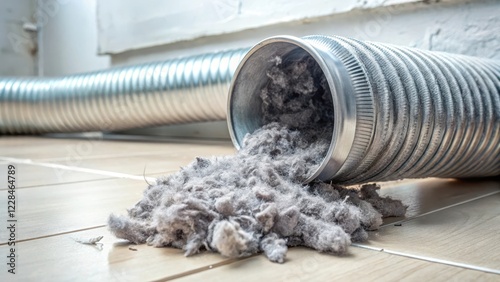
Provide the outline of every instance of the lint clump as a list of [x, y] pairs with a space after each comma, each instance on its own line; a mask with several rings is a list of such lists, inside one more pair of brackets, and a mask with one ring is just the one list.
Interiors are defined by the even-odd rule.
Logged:
[[137, 244], [145, 243], [157, 247], [173, 247], [183, 249], [187, 257], [204, 250], [218, 252], [228, 258], [243, 257], [262, 252], [272, 261], [283, 263], [289, 246], [306, 246], [322, 252], [341, 255], [345, 253], [352, 242], [360, 242], [367, 239], [367, 230], [377, 230], [382, 223], [382, 217], [404, 215], [406, 208], [400, 201], [381, 197], [375, 192], [379, 187], [373, 184], [364, 185], [359, 189], [349, 189], [339, 185], [316, 182], [302, 184], [319, 166], [328, 149], [333, 127], [333, 112], [326, 106], [331, 104], [331, 96], [324, 77], [315, 62], [309, 58], [296, 58], [287, 61], [277, 58], [267, 74], [269, 82], [261, 91], [263, 119], [265, 125], [245, 137], [241, 149], [236, 155], [205, 158], [198, 157], [190, 164], [174, 174], [157, 179], [156, 183], [147, 187], [141, 200], [129, 210], [127, 215], [110, 215], [108, 222], [109, 229], [117, 236]]

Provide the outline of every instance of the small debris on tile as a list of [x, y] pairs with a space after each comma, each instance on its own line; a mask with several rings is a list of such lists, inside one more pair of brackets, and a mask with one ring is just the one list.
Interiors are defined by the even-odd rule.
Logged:
[[130, 246], [127, 248], [132, 251], [138, 251], [137, 248]]
[[103, 236], [96, 236], [98, 237], [86, 238], [77, 237], [79, 238], [73, 238], [73, 240], [77, 242], [82, 244], [95, 245], [99, 243], [99, 244], [103, 244], [98, 242], [103, 239]]
[[100, 243], [100, 242], [103, 238], [103, 236], [98, 236], [96, 237], [87, 238], [77, 237], [73, 237], [72, 239], [77, 242], [81, 244], [89, 245], [93, 246], [99, 250], [100, 252], [103, 248], [103, 243]]

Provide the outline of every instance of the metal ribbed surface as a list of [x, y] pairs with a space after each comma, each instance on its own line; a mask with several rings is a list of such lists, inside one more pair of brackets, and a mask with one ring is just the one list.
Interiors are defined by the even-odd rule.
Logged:
[[246, 49], [241, 49], [146, 64], [54, 78], [0, 78], [0, 134], [99, 131], [117, 130], [149, 126], [202, 121], [223, 120], [226, 116], [226, 107], [227, 92], [231, 78]]
[[[273, 66], [270, 59], [279, 56], [284, 59], [299, 53], [303, 56], [311, 56], [322, 70], [329, 84], [332, 95], [332, 110], [335, 114], [332, 138], [328, 152], [320, 166], [306, 181], [316, 179], [344, 184], [352, 184], [408, 178], [437, 177], [476, 177], [500, 175], [500, 62], [491, 60], [460, 55], [427, 51], [379, 43], [365, 42], [347, 38], [316, 35], [302, 38], [283, 36], [269, 37], [253, 47], [241, 61], [230, 89], [228, 106], [230, 114], [229, 126], [233, 142], [237, 148], [246, 134], [254, 131], [261, 123], [261, 106], [257, 102], [262, 85], [266, 85], [268, 77], [264, 75], [267, 69]], [[250, 76], [254, 81], [248, 82]]]
[[[491, 176], [500, 175], [500, 65], [498, 61], [414, 49], [377, 43], [371, 43], [338, 37], [312, 36], [304, 38], [314, 46], [326, 47], [345, 64], [352, 64], [343, 58], [355, 57], [366, 81], [370, 86], [375, 112], [374, 125], [371, 129], [365, 125], [365, 116], [358, 116], [355, 140], [362, 138], [364, 144], [366, 149], [362, 155], [357, 150], [352, 150], [343, 166], [332, 178], [334, 182], [349, 184], [405, 178], [434, 177], [464, 177]], [[366, 140], [366, 128], [371, 130], [371, 138]]]
[[[339, 37], [311, 36], [302, 39], [299, 49], [309, 45], [330, 53], [342, 63], [345, 74], [338, 81], [348, 81], [355, 97], [355, 121], [343, 121], [345, 126], [356, 126], [354, 138], [342, 158], [327, 155], [326, 160], [346, 160], [335, 166], [323, 166], [329, 179], [339, 183], [349, 184], [417, 177], [468, 177], [500, 175], [500, 63], [496, 61], [443, 53], [425, 51], [377, 43], [363, 42]], [[247, 50], [236, 50], [147, 64], [55, 78], [0, 78], [0, 134], [60, 132], [107, 131], [158, 125], [225, 119], [226, 115], [226, 97], [230, 79]], [[242, 126], [233, 120], [234, 129]], [[258, 124], [246, 123], [248, 129]], [[287, 44], [300, 39], [287, 39]]]

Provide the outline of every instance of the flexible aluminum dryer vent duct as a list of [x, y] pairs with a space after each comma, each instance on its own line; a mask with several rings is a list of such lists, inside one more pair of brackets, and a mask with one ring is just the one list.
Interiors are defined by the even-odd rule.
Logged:
[[325, 76], [332, 96], [331, 110], [334, 114], [334, 126], [329, 150], [319, 169], [308, 179], [332, 180], [337, 183], [351, 184], [367, 182], [432, 176], [443, 177], [466, 177], [500, 175], [500, 64], [496, 61], [443, 53], [425, 51], [376, 43], [363, 42], [339, 37], [310, 36], [302, 39], [293, 37], [275, 37], [262, 41], [249, 51], [236, 71], [230, 90], [228, 105], [228, 121], [233, 142], [238, 149], [245, 135], [262, 126], [262, 104], [260, 93], [270, 80], [267, 73], [276, 63], [276, 56], [282, 61], [302, 59], [312, 57]]
[[159, 125], [202, 121], [223, 120], [226, 116], [225, 108], [229, 83], [238, 64], [248, 49], [241, 49], [224, 52], [213, 53], [166, 61], [53, 78], [0, 78], [0, 134], [50, 133], [59, 132], [104, 131], [118, 130]]
[[229, 108], [230, 130], [234, 144], [238, 148], [244, 136], [261, 126], [259, 92], [267, 82], [266, 70], [274, 63], [273, 57], [311, 56], [319, 65], [327, 80], [332, 94], [335, 125], [329, 151], [318, 171], [309, 178], [349, 183], [429, 176], [450, 177], [487, 176], [500, 175], [500, 66], [498, 62], [470, 57], [424, 51], [388, 45], [361, 42], [339, 37], [310, 36], [302, 39], [290, 37], [277, 37], [268, 39], [255, 46], [238, 65], [247, 50], [238, 50], [56, 78], [0, 78], [0, 134], [95, 131], [102, 130], [106, 131], [167, 124], [224, 119], [226, 115], [225, 102], [230, 79], [238, 66], [230, 91]]

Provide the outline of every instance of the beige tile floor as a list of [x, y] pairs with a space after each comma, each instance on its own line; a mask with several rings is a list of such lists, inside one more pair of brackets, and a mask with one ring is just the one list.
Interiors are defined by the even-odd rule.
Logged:
[[[170, 173], [187, 164], [196, 156], [233, 154], [234, 150], [229, 142], [172, 141], [158, 142], [134, 141], [113, 141], [97, 139], [68, 139], [41, 137], [0, 137], [0, 223], [7, 225], [7, 197], [6, 166], [11, 163], [16, 166], [17, 185], [16, 200], [16, 256], [16, 275], [7, 273], [6, 256], [9, 252], [7, 228], [0, 228], [0, 254], [3, 258], [0, 269], [0, 281], [159, 281], [175, 279], [189, 281], [330, 281], [343, 279], [365, 281], [398, 281], [402, 280], [417, 281], [500, 281], [500, 179], [468, 181], [440, 179], [406, 180], [382, 184], [382, 194], [402, 199], [409, 207], [406, 218], [389, 218], [380, 230], [370, 233], [370, 241], [351, 246], [348, 256], [340, 257], [322, 254], [303, 248], [290, 248], [285, 264], [272, 264], [262, 255], [236, 260], [228, 259], [212, 253], [205, 253], [187, 258], [178, 249], [136, 246], [115, 238], [106, 230], [105, 223], [109, 213], [122, 213], [140, 199], [146, 184], [157, 176]], [[104, 235], [101, 248], [77, 243], [74, 238], [90, 238]]]

